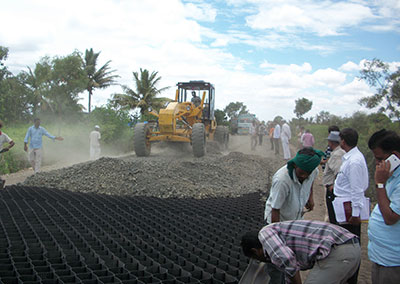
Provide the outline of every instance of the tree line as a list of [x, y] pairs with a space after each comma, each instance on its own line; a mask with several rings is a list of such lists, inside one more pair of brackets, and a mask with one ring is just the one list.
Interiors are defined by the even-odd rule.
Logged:
[[[28, 120], [35, 116], [48, 114], [61, 119], [65, 117], [91, 111], [91, 103], [93, 94], [96, 89], [104, 89], [113, 85], [119, 85], [116, 80], [120, 77], [110, 65], [111, 59], [99, 68], [98, 61], [101, 52], [95, 52], [92, 48], [86, 49], [84, 53], [77, 51], [65, 56], [43, 57], [37, 62], [33, 68], [29, 67], [15, 75], [9, 71], [6, 62], [9, 52], [8, 48], [0, 46], [0, 112], [4, 121], [14, 123]], [[359, 104], [371, 109], [378, 107], [377, 114], [383, 114], [393, 120], [400, 120], [400, 67], [392, 73], [389, 65], [376, 58], [365, 62], [358, 79], [363, 80], [376, 90], [376, 94], [360, 99]], [[151, 72], [146, 69], [140, 68], [139, 72], [132, 72], [133, 78], [133, 86], [121, 85], [122, 92], [111, 94], [107, 106], [116, 111], [126, 111], [138, 108], [141, 119], [147, 118], [147, 110], [150, 106], [154, 109], [160, 108], [170, 99], [158, 96], [169, 87], [158, 87], [161, 78], [156, 71]], [[296, 99], [294, 112], [296, 116], [291, 121], [298, 125], [306, 123], [313, 123], [326, 124], [340, 121], [342, 118], [326, 111], [322, 111], [314, 117], [305, 119], [304, 115], [312, 108], [312, 102], [306, 98]], [[249, 113], [248, 107], [241, 102], [231, 102], [224, 109], [215, 111], [217, 123], [229, 125], [229, 121], [241, 114]], [[88, 95], [88, 107], [79, 104], [79, 95], [86, 91]]]
[[[120, 76], [110, 67], [111, 60], [99, 67], [98, 62], [100, 52], [94, 52], [92, 48], [85, 50], [84, 55], [79, 50], [65, 56], [43, 57], [37, 62], [33, 68], [29, 67], [15, 75], [7, 67], [6, 62], [9, 52], [8, 48], [0, 46], [0, 113], [4, 121], [13, 123], [24, 122], [36, 116], [50, 115], [61, 119], [79, 114], [83, 114], [86, 109], [89, 114], [92, 110], [91, 106], [93, 93], [97, 89], [104, 89], [113, 85], [119, 85], [116, 80]], [[168, 99], [157, 97], [165, 88], [157, 88], [161, 78], [157, 72], [139, 68], [139, 72], [133, 72], [133, 87], [121, 85], [123, 92], [112, 94], [108, 102], [108, 106], [116, 111], [124, 111], [138, 108], [143, 115], [151, 104], [154, 107], [160, 106]], [[88, 95], [88, 106], [83, 106], [79, 101], [79, 95], [86, 91]]]

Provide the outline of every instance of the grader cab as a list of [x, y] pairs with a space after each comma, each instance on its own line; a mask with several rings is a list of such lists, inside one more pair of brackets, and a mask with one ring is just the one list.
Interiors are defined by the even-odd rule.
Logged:
[[191, 81], [189, 82], [181, 82], [177, 84], [175, 99], [169, 103], [157, 113], [156, 111], [150, 109], [150, 113], [157, 117], [156, 122], [152, 124], [148, 123], [137, 123], [134, 129], [134, 148], [137, 156], [146, 156], [150, 155], [152, 142], [162, 141], [188, 143], [192, 144], [193, 153], [195, 157], [205, 156], [207, 139], [217, 141], [221, 148], [227, 146], [229, 136], [227, 127], [221, 126], [217, 126], [214, 114], [215, 94], [215, 89], [212, 84], [202, 81]]

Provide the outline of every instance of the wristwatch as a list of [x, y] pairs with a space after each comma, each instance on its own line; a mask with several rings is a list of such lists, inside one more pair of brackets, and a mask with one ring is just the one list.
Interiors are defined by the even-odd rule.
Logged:
[[385, 188], [385, 184], [381, 183], [377, 183], [376, 186], [377, 188], [381, 189]]

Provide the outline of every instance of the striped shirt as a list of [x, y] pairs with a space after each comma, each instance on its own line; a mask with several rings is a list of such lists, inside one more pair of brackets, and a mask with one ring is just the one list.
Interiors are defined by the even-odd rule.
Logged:
[[280, 270], [291, 277], [295, 275], [297, 271], [311, 269], [316, 261], [326, 258], [330, 253], [332, 246], [342, 244], [351, 239], [357, 237], [345, 229], [335, 225], [319, 221], [301, 220], [296, 220], [270, 224], [270, 225], [263, 227], [259, 233], [258, 237], [263, 247], [264, 253], [267, 259], [272, 263]]

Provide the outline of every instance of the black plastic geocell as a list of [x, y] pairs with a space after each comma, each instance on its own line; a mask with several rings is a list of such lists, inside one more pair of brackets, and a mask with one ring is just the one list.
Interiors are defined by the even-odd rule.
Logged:
[[160, 199], [149, 197], [133, 197], [76, 193], [52, 189], [11, 186], [0, 192], [0, 272], [0, 282], [11, 283], [154, 283], [237, 283], [247, 266], [247, 258], [242, 255], [239, 247], [241, 232], [258, 228], [262, 225], [263, 205], [258, 194], [251, 194], [236, 198], [188, 199]]

